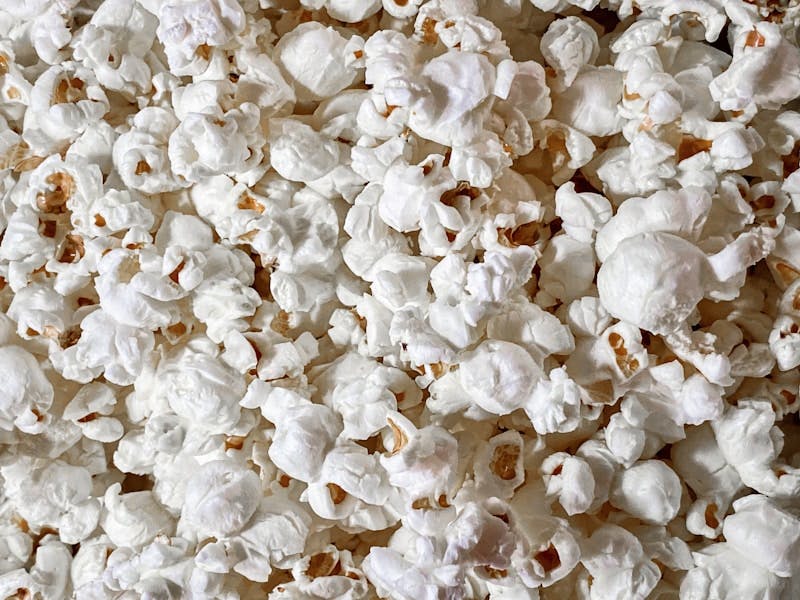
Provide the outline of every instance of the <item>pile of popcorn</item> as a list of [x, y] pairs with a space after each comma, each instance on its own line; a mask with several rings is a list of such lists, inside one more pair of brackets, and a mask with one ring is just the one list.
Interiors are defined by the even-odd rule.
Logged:
[[551, 599], [800, 599], [800, 3], [771, 0], [3, 0], [0, 14], [0, 597], [21, 599], [520, 600]]

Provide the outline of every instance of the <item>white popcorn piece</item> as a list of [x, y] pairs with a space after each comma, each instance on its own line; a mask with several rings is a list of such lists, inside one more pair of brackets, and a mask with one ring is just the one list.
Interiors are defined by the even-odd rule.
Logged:
[[307, 125], [291, 119], [271, 119], [270, 124], [270, 163], [279, 174], [291, 181], [309, 182], [320, 178], [333, 169], [339, 162], [339, 147], [333, 140], [327, 139]]
[[641, 457], [645, 449], [646, 433], [637, 423], [630, 423], [621, 412], [613, 415], [605, 429], [605, 439], [607, 447], [619, 461], [628, 468]]
[[[717, 443], [727, 463], [735, 469], [744, 484], [763, 494], [779, 496], [791, 493], [793, 475], [781, 474], [781, 470], [773, 471], [773, 463], [777, 458], [783, 446], [783, 435], [775, 425], [775, 413], [770, 403], [757, 400], [743, 401], [735, 407], [728, 407], [722, 417], [711, 423]], [[744, 445], [740, 439], [734, 442], [733, 430], [741, 431], [741, 427], [747, 427], [748, 435]]]
[[149, 92], [152, 73], [144, 58], [153, 44], [158, 20], [134, 0], [118, 0], [101, 5], [81, 32], [74, 49], [74, 57], [79, 60], [96, 75], [100, 84], [112, 90], [124, 93], [133, 98], [140, 94]]
[[443, 494], [448, 496], [455, 477], [457, 442], [453, 436], [441, 427], [430, 426], [417, 430], [409, 420], [396, 413], [386, 418], [392, 436], [391, 449], [390, 454], [380, 456], [380, 463], [386, 470], [390, 484], [401, 489], [405, 495], [412, 501], [422, 498], [438, 498]]
[[604, 136], [616, 133], [622, 129], [622, 119], [617, 113], [616, 107], [622, 96], [622, 79], [620, 74], [612, 68], [588, 68], [577, 75], [572, 84], [562, 92], [554, 94], [552, 116], [588, 136]]
[[598, 56], [599, 50], [598, 38], [596, 32], [586, 23], [578, 17], [569, 17], [553, 21], [542, 37], [541, 42], [542, 54], [550, 66], [561, 76], [564, 87], [572, 85], [581, 68], [594, 62]]
[[[569, 576], [580, 560], [581, 550], [577, 536], [565, 520], [555, 517], [532, 514], [524, 509], [519, 504], [514, 513], [521, 521], [521, 534], [525, 541], [519, 546], [512, 562], [523, 585], [528, 588], [548, 587]], [[517, 493], [515, 501], [525, 494]], [[523, 516], [524, 511], [529, 514]], [[534, 499], [528, 496], [528, 500]]]
[[308, 482], [316, 478], [321, 469], [326, 455], [333, 445], [335, 439], [341, 431], [341, 425], [338, 416], [327, 406], [302, 403], [284, 408], [282, 413], [270, 411], [265, 413], [266, 417], [276, 425], [276, 431], [269, 449], [269, 457], [277, 467], [293, 478]]
[[734, 467], [728, 464], [726, 458], [716, 440], [711, 425], [703, 425], [687, 430], [686, 438], [673, 445], [671, 455], [675, 470], [687, 485], [691, 487], [698, 496], [718, 498], [727, 503], [738, 492], [742, 485], [740, 478]]
[[103, 372], [109, 382], [121, 385], [130, 385], [143, 370], [147, 356], [154, 349], [155, 341], [152, 333], [132, 326], [119, 323], [102, 308], [90, 312], [80, 323], [80, 336], [76, 343], [60, 352], [51, 355], [52, 364], [65, 378], [86, 384]]
[[516, 539], [507, 523], [476, 503], [469, 503], [461, 511], [456, 519], [448, 525], [446, 534], [447, 546], [444, 553], [444, 562], [460, 564], [466, 567], [476, 565], [488, 569], [504, 569], [511, 565], [512, 554], [516, 546]]
[[73, 141], [81, 133], [98, 122], [109, 110], [110, 106], [107, 96], [92, 71], [74, 63], [67, 63], [63, 65], [54, 65], [40, 75], [30, 92], [30, 103], [26, 118], [25, 131], [23, 137], [32, 148], [46, 152], [53, 150], [63, 143]]
[[234, 427], [240, 418], [240, 409], [239, 402], [245, 393], [245, 385], [238, 375], [218, 358], [216, 346], [206, 338], [200, 337], [195, 339], [193, 344], [185, 347], [159, 361], [155, 375], [160, 384], [153, 402], [163, 403], [180, 416], [202, 427], [212, 433], [226, 433]]
[[770, 502], [766, 497], [752, 494], [735, 501], [733, 505], [735, 514], [726, 517], [723, 526], [723, 534], [729, 546], [744, 555], [751, 557], [754, 562], [780, 577], [790, 577], [797, 572], [799, 559], [800, 523], [795, 515]]
[[168, 156], [174, 173], [190, 182], [195, 182], [205, 177], [221, 174], [239, 175], [244, 174], [259, 164], [263, 156], [261, 148], [264, 144], [264, 136], [260, 128], [258, 107], [250, 103], [244, 103], [238, 107], [221, 114], [189, 113], [169, 137]]
[[634, 598], [646, 598], [655, 587], [659, 577], [658, 566], [644, 555], [642, 545], [636, 537], [621, 527], [605, 523], [598, 529], [581, 545], [581, 561], [593, 578], [591, 593], [592, 598], [600, 598], [625, 593]]
[[507, 305], [503, 312], [490, 318], [487, 323], [487, 334], [490, 338], [510, 341], [525, 348], [535, 357], [543, 358], [551, 354], [569, 354], [575, 349], [575, 342], [571, 329], [554, 316], [537, 305], [529, 302], [517, 302]]
[[508, 431], [493, 437], [479, 449], [475, 457], [475, 479], [478, 486], [486, 489], [489, 494], [506, 499], [513, 496], [514, 490], [525, 482], [525, 471], [523, 467], [524, 453], [524, 440], [518, 432]]
[[540, 467], [548, 499], [557, 499], [568, 515], [575, 515], [586, 511], [591, 505], [594, 498], [594, 477], [588, 463], [582, 458], [570, 456], [566, 453], [556, 453], [547, 457]]
[[776, 576], [753, 561], [751, 556], [743, 556], [725, 542], [710, 545], [692, 555], [697, 566], [689, 570], [680, 587], [680, 595], [690, 598], [701, 598], [714, 594], [721, 596], [733, 593], [742, 598], [754, 600], [763, 597], [765, 593], [779, 597], [786, 587], [786, 580]]
[[245, 15], [240, 5], [230, 0], [178, 0], [161, 4], [158, 10], [159, 25], [157, 33], [169, 61], [170, 68], [177, 74], [186, 75], [199, 73], [201, 63], [207, 62], [212, 48], [224, 45], [245, 27]]
[[2, 346], [0, 350], [0, 371], [4, 382], [0, 406], [0, 426], [3, 430], [12, 431], [15, 427], [28, 433], [40, 433], [46, 424], [47, 412], [53, 403], [54, 395], [53, 387], [34, 356], [19, 346]]
[[671, 233], [642, 233], [622, 240], [598, 271], [598, 289], [604, 306], [612, 316], [624, 319], [648, 331], [666, 335], [678, 329], [702, 298], [722, 282], [729, 280], [765, 255], [770, 245], [756, 229], [744, 234], [717, 254], [709, 258], [695, 245]]
[[581, 393], [577, 384], [567, 376], [566, 369], [558, 368], [550, 371], [547, 379], [542, 379], [537, 382], [528, 402], [524, 408], [535, 430], [542, 435], [555, 432], [566, 433], [573, 431], [579, 426], [581, 417]]
[[[761, 22], [748, 30], [740, 30], [734, 42], [733, 51], [733, 61], [728, 69], [712, 81], [709, 89], [713, 97], [724, 110], [740, 110], [752, 103], [768, 109], [777, 109], [800, 94], [800, 80], [792, 75], [795, 66], [800, 60], [798, 49], [781, 36], [779, 25], [767, 22]], [[764, 71], [763, 64], [781, 65], [779, 69]]]
[[478, 406], [489, 413], [503, 415], [523, 407], [534, 386], [543, 376], [542, 370], [524, 349], [515, 344], [498, 340], [486, 340], [461, 361], [458, 373], [460, 383]]
[[629, 198], [622, 204], [614, 215], [597, 234], [597, 242], [595, 248], [598, 258], [602, 262], [606, 260], [623, 240], [641, 233], [660, 231], [668, 232], [692, 241], [698, 240], [711, 208], [711, 196], [701, 188], [688, 188], [676, 192], [664, 190], [657, 192], [646, 198]]
[[231, 548], [234, 561], [233, 570], [251, 581], [262, 582], [267, 581], [274, 565], [286, 564], [286, 559], [300, 555], [303, 551], [312, 521], [310, 515], [297, 503], [281, 496], [272, 496], [263, 499], [247, 525], [231, 542]]
[[581, 297], [588, 292], [595, 274], [594, 253], [590, 244], [576, 240], [569, 236], [563, 235], [552, 239], [545, 249], [539, 260], [543, 270], [539, 283], [540, 290], [551, 297], [566, 303]]
[[5, 481], [6, 494], [13, 503], [15, 511], [30, 525], [38, 529], [47, 525], [57, 528], [59, 539], [68, 544], [78, 543], [89, 536], [97, 526], [101, 510], [100, 503], [92, 495], [92, 479], [88, 469], [66, 463], [62, 460], [35, 459], [28, 457], [0, 469]]
[[294, 581], [283, 584], [270, 595], [277, 599], [285, 599], [294, 598], [301, 594], [307, 597], [326, 599], [342, 598], [357, 600], [368, 597], [368, 584], [361, 569], [354, 566], [351, 552], [337, 549], [334, 545], [328, 545], [320, 551], [298, 561], [292, 568], [292, 574]]
[[481, 54], [469, 52], [457, 52], [452, 50], [424, 64], [418, 77], [410, 78], [397, 77], [387, 82], [384, 91], [387, 103], [412, 109], [407, 124], [418, 135], [446, 145], [469, 143], [477, 136], [492, 102], [492, 92], [495, 81], [495, 69], [487, 58]]
[[260, 480], [256, 474], [243, 465], [228, 461], [218, 460], [205, 463], [186, 482], [186, 495], [181, 516], [181, 524], [192, 528], [200, 537], [211, 536], [218, 538], [228, 538], [243, 528], [258, 507], [262, 493]]
[[188, 185], [182, 178], [173, 173], [168, 152], [168, 146], [171, 135], [180, 123], [173, 112], [167, 108], [152, 106], [145, 108], [134, 116], [131, 129], [118, 137], [113, 148], [114, 165], [126, 186], [145, 193], [151, 194], [177, 190]]
[[[557, 216], [562, 219], [565, 232], [572, 238], [580, 242], [591, 242], [596, 232], [601, 231], [612, 216], [612, 207], [608, 200], [599, 194], [589, 193], [576, 193], [574, 183], [569, 182], [559, 186], [555, 196], [556, 206], [555, 211]], [[599, 246], [595, 246], [595, 252], [600, 252]]]
[[151, 541], [158, 535], [169, 535], [174, 527], [173, 518], [154, 498], [152, 491], [144, 491], [120, 494], [121, 484], [114, 484], [106, 490], [104, 497], [104, 507], [100, 519], [100, 526], [112, 542], [120, 547], [136, 547], [146, 544]]
[[334, 29], [314, 22], [300, 24], [286, 35], [282, 36], [275, 49], [275, 58], [277, 63], [283, 70], [294, 87], [298, 100], [304, 101], [321, 99], [335, 94], [351, 84], [356, 75], [356, 70], [348, 68], [345, 59], [345, 53], [347, 49], [347, 40]]
[[679, 511], [681, 491], [679, 477], [665, 464], [657, 460], [648, 460], [640, 462], [618, 474], [612, 489], [610, 500], [613, 505], [648, 523], [664, 525], [673, 519]]
[[80, 427], [87, 438], [103, 442], [112, 442], [121, 438], [124, 433], [124, 427], [118, 419], [110, 416], [113, 412], [116, 404], [116, 397], [111, 387], [101, 383], [94, 382], [82, 387], [65, 408], [63, 413], [62, 418], [73, 421]]
[[535, 61], [518, 62], [510, 60], [503, 60], [497, 66], [497, 70], [494, 94], [522, 112], [523, 116], [529, 121], [538, 121], [545, 118], [551, 109], [550, 90], [547, 85], [544, 67]]

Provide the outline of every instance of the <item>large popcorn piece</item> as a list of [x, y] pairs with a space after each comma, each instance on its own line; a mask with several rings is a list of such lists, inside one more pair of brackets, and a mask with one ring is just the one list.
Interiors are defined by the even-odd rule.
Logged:
[[491, 106], [491, 98], [495, 82], [495, 69], [485, 56], [475, 53], [450, 51], [426, 64], [417, 79], [406, 80], [399, 78], [388, 81], [384, 93], [389, 104], [410, 107], [409, 126], [419, 135], [440, 143], [450, 145], [460, 145], [472, 141], [483, 127], [483, 122]]
[[171, 69], [180, 74], [192, 74], [198, 62], [207, 61], [211, 48], [223, 45], [244, 28], [245, 22], [245, 15], [239, 3], [232, 0], [178, 0], [160, 4], [158, 34], [168, 58]]
[[603, 264], [598, 274], [597, 286], [603, 305], [611, 315], [628, 321], [651, 332], [665, 334], [675, 330], [683, 323], [704, 295], [706, 281], [711, 274], [707, 258], [703, 252], [691, 243], [669, 233], [644, 233], [627, 238], [618, 244], [615, 251]]
[[733, 61], [728, 69], [712, 81], [709, 88], [713, 98], [726, 110], [742, 110], [752, 104], [769, 109], [775, 109], [800, 95], [800, 78], [797, 74], [797, 69], [800, 64], [800, 53], [797, 47], [783, 37], [777, 24], [766, 22], [760, 22], [749, 29], [740, 29], [733, 46]]
[[143, 545], [153, 540], [156, 536], [169, 533], [174, 527], [173, 518], [155, 499], [151, 491], [142, 491], [125, 494], [120, 494], [121, 484], [116, 484], [109, 487], [104, 498], [104, 511], [101, 516], [100, 525], [113, 543], [122, 547], [135, 547]]
[[187, 347], [177, 354], [167, 357], [160, 362], [156, 374], [158, 385], [158, 400], [162, 399], [175, 414], [195, 422], [214, 433], [221, 433], [232, 429], [241, 416], [239, 403], [245, 392], [244, 382], [239, 379], [234, 371], [214, 355], [212, 346], [208, 340], [197, 339], [197, 350]]
[[293, 85], [299, 100], [318, 100], [334, 95], [351, 84], [356, 75], [356, 70], [349, 68], [345, 54], [349, 42], [334, 29], [315, 22], [309, 22], [300, 25], [282, 37], [275, 48], [277, 63], [284, 71]]
[[641, 462], [619, 473], [613, 484], [610, 500], [613, 505], [648, 523], [665, 525], [677, 515], [680, 505], [681, 492], [680, 479], [664, 462], [650, 460]]
[[257, 475], [241, 465], [226, 461], [211, 461], [199, 468], [187, 481], [182, 519], [201, 536], [211, 535], [218, 538], [228, 537], [241, 529], [257, 509], [261, 494], [261, 486]]
[[484, 342], [465, 358], [459, 370], [459, 378], [466, 391], [471, 394], [475, 403], [483, 409], [494, 414], [507, 414], [524, 405], [532, 391], [535, 384], [543, 375], [540, 368], [523, 348], [514, 344], [497, 340]]
[[620, 241], [598, 271], [597, 284], [601, 300], [611, 315], [632, 323], [648, 331], [659, 334], [668, 334], [676, 331], [705, 296], [712, 295], [717, 287], [740, 274], [748, 267], [766, 256], [775, 245], [770, 231], [753, 230], [743, 234], [730, 245], [710, 258], [695, 245], [681, 237], [668, 232], [639, 233]]
[[800, 7], [770, 0], [3, 0], [0, 14], [0, 598], [32, 599], [507, 600], [786, 600], [800, 598], [800, 213]]
[[723, 527], [723, 533], [729, 545], [764, 568], [781, 577], [793, 577], [800, 566], [800, 521], [797, 516], [771, 503], [767, 498], [753, 494], [737, 500], [733, 505], [735, 513], [726, 518]]
[[47, 379], [35, 357], [19, 346], [2, 346], [0, 350], [0, 376], [4, 382], [0, 394], [0, 428], [11, 432], [15, 427], [30, 433], [39, 433], [44, 426], [43, 422], [54, 398], [53, 386]]

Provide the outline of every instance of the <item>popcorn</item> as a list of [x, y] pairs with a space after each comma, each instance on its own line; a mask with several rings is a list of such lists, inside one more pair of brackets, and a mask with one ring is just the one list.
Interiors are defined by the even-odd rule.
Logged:
[[292, 568], [292, 574], [294, 581], [283, 584], [273, 595], [277, 598], [290, 598], [298, 594], [304, 594], [309, 597], [330, 599], [337, 598], [358, 599], [367, 597], [368, 585], [362, 571], [354, 566], [351, 553], [346, 550], [338, 550], [334, 545], [329, 545], [321, 551], [298, 561]]
[[245, 393], [244, 383], [237, 374], [218, 358], [216, 346], [207, 339], [201, 336], [185, 347], [161, 359], [157, 365], [155, 377], [162, 383], [154, 401], [165, 403], [175, 413], [201, 426], [211, 433], [226, 433], [234, 427], [240, 418], [239, 402]]
[[581, 68], [594, 62], [598, 56], [599, 50], [597, 34], [592, 28], [578, 17], [569, 17], [552, 22], [541, 39], [541, 48], [543, 56], [550, 66], [554, 68], [561, 77], [563, 86], [571, 86]]
[[389, 226], [402, 233], [420, 228], [420, 222], [424, 215], [430, 211], [433, 204], [441, 201], [442, 194], [456, 187], [456, 182], [449, 169], [443, 166], [444, 157], [440, 155], [431, 155], [421, 164], [412, 166], [395, 163], [389, 167], [384, 177], [383, 191], [378, 204], [380, 217]]
[[245, 24], [245, 14], [239, 4], [230, 0], [179, 0], [161, 5], [158, 12], [159, 24], [157, 32], [159, 40], [164, 44], [164, 48], [171, 69], [182, 75], [198, 74], [202, 63], [208, 61], [212, 48], [226, 44], [232, 37], [243, 29]]
[[[105, 3], [93, 14], [89, 23], [82, 29], [74, 50], [74, 56], [95, 73], [100, 84], [112, 90], [124, 93], [133, 98], [138, 94], [147, 93], [150, 89], [151, 70], [144, 59], [154, 40], [158, 20], [138, 4], [130, 0], [118, 0]], [[124, 36], [121, 40], [120, 33]]]
[[276, 466], [293, 478], [308, 482], [316, 478], [323, 465], [324, 458], [341, 430], [339, 419], [331, 409], [325, 406], [313, 404], [299, 404], [287, 408], [283, 414], [268, 413], [264, 415], [275, 423], [276, 431], [269, 449], [269, 456]]
[[492, 92], [495, 81], [495, 69], [484, 55], [466, 51], [460, 52], [451, 50], [425, 64], [418, 77], [409, 79], [398, 77], [387, 82], [384, 92], [388, 104], [410, 108], [408, 126], [418, 135], [445, 145], [463, 145], [474, 140], [482, 126], [492, 102]]
[[173, 528], [173, 521], [171, 516], [156, 502], [151, 491], [142, 491], [125, 494], [120, 494], [121, 484], [114, 484], [106, 490], [104, 498], [104, 508], [100, 520], [100, 525], [111, 541], [119, 547], [137, 547], [148, 543], [158, 535], [169, 534]]
[[30, 526], [40, 529], [46, 526], [55, 527], [61, 540], [68, 544], [78, 543], [89, 536], [97, 526], [101, 510], [100, 503], [92, 494], [92, 476], [86, 468], [69, 464], [61, 460], [51, 460], [40, 458], [25, 457], [11, 465], [0, 468], [0, 473], [4, 477], [6, 493], [16, 513]]
[[276, 62], [286, 74], [294, 87], [298, 100], [302, 101], [319, 100], [337, 93], [352, 83], [356, 75], [355, 70], [348, 67], [345, 61], [345, 52], [347, 48], [347, 40], [334, 29], [315, 22], [307, 22], [299, 25], [280, 39], [275, 49]]
[[588, 292], [594, 277], [594, 253], [590, 244], [577, 241], [568, 236], [559, 236], [552, 239], [540, 257], [539, 262], [544, 268], [539, 284], [542, 295], [546, 295], [563, 302], [568, 302], [581, 297]]
[[[772, 504], [763, 496], [753, 494], [737, 500], [733, 505], [735, 513], [726, 518], [723, 527], [723, 533], [729, 545], [743, 555], [752, 557], [755, 562], [780, 577], [792, 577], [798, 568], [798, 542], [800, 531], [797, 517]], [[760, 532], [753, 536], [752, 529], [756, 529]], [[776, 531], [771, 536], [770, 528]]]
[[509, 498], [513, 495], [514, 489], [520, 486], [525, 480], [525, 472], [523, 466], [523, 456], [524, 440], [518, 432], [508, 431], [493, 437], [476, 453], [475, 478], [478, 486], [485, 487], [491, 494], [500, 497]]
[[[782, 449], [783, 441], [780, 431], [773, 425], [775, 417], [774, 411], [769, 403], [754, 400], [727, 409], [720, 419], [712, 423], [717, 443], [727, 463], [735, 469], [744, 484], [769, 495], [780, 494], [783, 478], [775, 474], [770, 466]], [[745, 426], [750, 433], [746, 445], [740, 443], [733, 443], [732, 432], [734, 427], [739, 428]]]
[[391, 453], [380, 457], [380, 463], [386, 470], [390, 484], [403, 490], [404, 495], [412, 501], [427, 498], [438, 498], [443, 494], [447, 496], [455, 478], [454, 461], [457, 450], [457, 440], [442, 427], [430, 426], [416, 430], [410, 422], [398, 414], [386, 418], [393, 437]]
[[711, 545], [693, 554], [696, 566], [689, 570], [681, 585], [681, 594], [689, 598], [699, 598], [713, 594], [730, 594], [735, 589], [735, 593], [743, 598], [760, 598], [765, 593], [781, 594], [786, 587], [786, 580], [779, 578], [753, 561], [751, 556], [745, 557], [724, 542]]
[[514, 598], [798, 598], [800, 461], [792, 415], [800, 410], [800, 114], [792, 110], [798, 93], [797, 7], [741, 1], [609, 2], [566, 0], [479, 2], [472, 0], [108, 0], [104, 2], [6, 0], [0, 11], [0, 372], [1, 505], [0, 597], [365, 599]]
[[[604, 136], [616, 133], [622, 129], [622, 120], [616, 111], [616, 105], [620, 102], [622, 95], [622, 84], [621, 75], [612, 68], [588, 68], [576, 76], [571, 85], [562, 92], [554, 95], [552, 115], [558, 120], [588, 136]], [[588, 98], [592, 98], [592, 102], [588, 104]]]
[[524, 349], [512, 343], [496, 340], [489, 340], [484, 342], [462, 360], [458, 373], [460, 382], [475, 403], [484, 410], [492, 414], [503, 415], [522, 407], [537, 381], [543, 377], [541, 369]]
[[656, 585], [659, 577], [657, 565], [645, 556], [641, 544], [632, 533], [616, 525], [604, 524], [591, 535], [582, 545], [581, 561], [592, 576], [593, 580], [590, 592], [592, 598], [600, 598], [615, 594], [626, 593], [636, 598], [646, 598]]
[[598, 232], [595, 248], [599, 261], [605, 261], [623, 240], [641, 233], [652, 231], [665, 231], [692, 241], [697, 241], [706, 222], [712, 204], [710, 194], [699, 188], [689, 188], [675, 192], [665, 190], [656, 192], [646, 198], [629, 198], [619, 208], [616, 213]]
[[211, 536], [218, 538], [226, 538], [242, 529], [258, 507], [261, 490], [261, 485], [257, 475], [243, 466], [227, 461], [219, 461], [206, 462], [186, 482], [186, 494], [181, 519], [181, 523], [193, 528], [200, 537]]
[[[121, 385], [130, 385], [144, 369], [146, 359], [155, 346], [155, 339], [152, 332], [142, 330], [136, 327], [118, 323], [115, 319], [101, 308], [91, 312], [80, 321], [80, 335], [73, 345], [69, 345], [61, 351], [51, 354], [51, 359], [56, 370], [65, 378], [86, 384], [103, 372], [109, 382]], [[68, 337], [67, 342], [75, 341]]]
[[114, 165], [126, 186], [150, 194], [178, 190], [187, 185], [181, 177], [177, 177], [172, 171], [168, 150], [169, 137], [179, 124], [173, 112], [167, 109], [153, 106], [145, 108], [135, 115], [130, 130], [119, 136], [114, 144], [113, 153]]
[[113, 412], [116, 402], [114, 392], [109, 386], [99, 383], [91, 383], [83, 386], [80, 390], [65, 408], [63, 414], [63, 418], [74, 421], [83, 431], [83, 435], [90, 439], [102, 442], [113, 442], [122, 437], [124, 430], [122, 423], [117, 419], [110, 416]]
[[591, 469], [586, 461], [580, 458], [570, 456], [565, 453], [555, 453], [546, 458], [540, 468], [546, 488], [546, 494], [549, 499], [557, 498], [567, 514], [572, 515], [585, 512], [592, 503], [594, 491], [594, 480]]
[[298, 181], [306, 183], [319, 179], [331, 171], [339, 162], [340, 147], [334, 142], [315, 132], [307, 125], [291, 119], [270, 119], [270, 163], [279, 174], [291, 181]]
[[553, 516], [525, 514], [524, 505], [516, 502], [523, 497], [530, 501], [537, 498], [530, 493], [536, 491], [526, 485], [526, 493], [518, 493], [512, 504], [514, 515], [520, 519], [520, 527], [523, 541], [518, 547], [513, 560], [513, 564], [523, 585], [528, 588], [548, 587], [569, 576], [580, 560], [581, 549], [576, 534], [565, 520]]
[[3, 387], [0, 416], [0, 427], [6, 431], [12, 431], [15, 427], [27, 433], [40, 433], [46, 424], [47, 412], [53, 403], [54, 395], [53, 387], [46, 377], [35, 357], [21, 347], [8, 345], [0, 348], [0, 363], [5, 383]]
[[573, 431], [579, 426], [581, 415], [581, 398], [579, 386], [568, 377], [566, 370], [561, 367], [550, 371], [548, 378], [539, 380], [536, 385], [525, 408], [526, 413], [538, 434], [544, 434], [557, 432], [566, 433]]
[[[791, 75], [793, 67], [800, 59], [797, 48], [783, 38], [779, 32], [779, 26], [773, 23], [762, 22], [748, 30], [740, 30], [735, 39], [733, 49], [733, 60], [729, 68], [711, 82], [709, 89], [715, 101], [720, 102], [720, 107], [724, 110], [739, 110], [747, 108], [751, 103], [767, 109], [777, 109], [800, 94], [800, 82]], [[761, 65], [767, 64], [780, 65], [781, 68], [767, 73], [761, 70]], [[770, 81], [776, 75], [778, 81]]]
[[[696, 246], [670, 233], [644, 233], [622, 240], [598, 271], [598, 289], [605, 308], [614, 316], [624, 318], [650, 332], [664, 334], [673, 332], [688, 316], [705, 294], [712, 292], [703, 281], [726, 281], [763, 255], [769, 243], [760, 241], [757, 229], [744, 234], [720, 252], [709, 259]], [[640, 268], [646, 255], [648, 263], [660, 266], [656, 272]], [[624, 283], [628, 277], [638, 278], [633, 291]]]
[[[221, 174], [242, 175], [260, 163], [263, 156], [261, 149], [264, 143], [264, 137], [260, 129], [258, 108], [250, 103], [244, 103], [239, 107], [222, 114], [218, 111], [212, 114], [189, 113], [169, 137], [168, 153], [173, 172], [187, 181], [196, 182], [205, 177]], [[222, 153], [216, 150], [221, 146], [226, 148]]]
[[681, 491], [679, 478], [668, 466], [658, 460], [649, 460], [640, 462], [618, 474], [612, 489], [610, 500], [613, 505], [648, 523], [665, 525], [675, 517], [679, 511]]
[[[556, 204], [555, 212], [558, 217], [562, 219], [564, 229], [568, 236], [580, 242], [591, 242], [596, 233], [606, 228], [604, 226], [612, 216], [612, 208], [608, 200], [599, 194], [587, 193], [576, 193], [573, 182], [567, 182], [558, 188], [555, 198]], [[596, 244], [595, 251], [599, 253], [600, 249]], [[628, 206], [627, 202], [622, 206]]]
[[251, 581], [262, 582], [267, 581], [274, 565], [284, 565], [290, 557], [296, 557], [303, 552], [312, 521], [310, 516], [298, 503], [280, 496], [271, 496], [262, 500], [248, 524], [231, 542], [233, 570]]
[[73, 141], [84, 131], [97, 123], [110, 109], [108, 98], [92, 71], [72, 62], [62, 65], [50, 67], [39, 77], [30, 92], [29, 112], [24, 134], [24, 138], [31, 147], [43, 152], [55, 150], [61, 143]]

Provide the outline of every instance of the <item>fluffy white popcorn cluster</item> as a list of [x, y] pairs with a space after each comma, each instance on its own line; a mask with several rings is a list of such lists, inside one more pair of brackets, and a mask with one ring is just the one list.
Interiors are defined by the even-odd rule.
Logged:
[[800, 597], [800, 13], [796, 2], [725, 0], [5, 0], [0, 12], [0, 597], [22, 599], [541, 600], [790, 600]]

